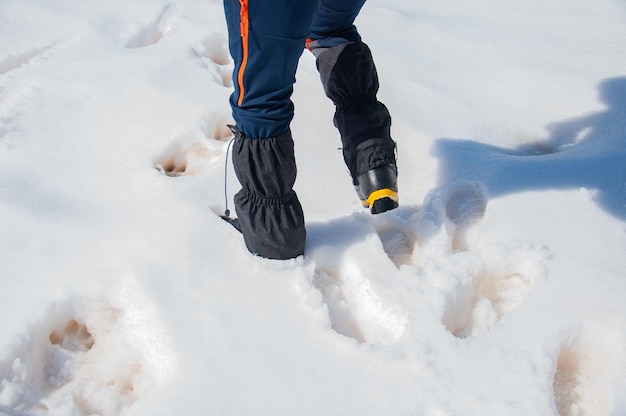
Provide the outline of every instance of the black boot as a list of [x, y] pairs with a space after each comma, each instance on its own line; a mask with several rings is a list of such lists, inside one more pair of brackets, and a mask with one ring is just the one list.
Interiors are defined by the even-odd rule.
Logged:
[[[379, 88], [378, 76], [371, 53], [367, 45], [361, 42], [351, 42], [329, 48], [321, 52], [317, 51], [317, 65], [326, 94], [332, 100], [336, 107], [334, 122], [340, 133], [343, 147], [344, 160], [352, 177], [353, 182], [365, 206], [369, 207], [374, 214], [386, 211], [397, 207], [397, 173], [395, 153], [395, 143], [390, 136], [391, 118], [385, 105], [378, 101], [376, 96]], [[386, 200], [376, 203], [381, 196]]]
[[389, 165], [384, 165], [370, 170], [364, 173], [357, 178], [357, 184], [355, 188], [363, 206], [370, 209], [372, 214], [378, 214], [398, 207], [397, 172], [395, 166]]
[[265, 139], [252, 139], [245, 136], [235, 127], [231, 127], [235, 135], [235, 141], [233, 147], [233, 165], [242, 188], [235, 196], [235, 207], [241, 231], [248, 249], [251, 253], [270, 259], [289, 259], [303, 254], [304, 250], [306, 234], [302, 207], [293, 188], [296, 176], [296, 169], [293, 140], [289, 130], [279, 136]]

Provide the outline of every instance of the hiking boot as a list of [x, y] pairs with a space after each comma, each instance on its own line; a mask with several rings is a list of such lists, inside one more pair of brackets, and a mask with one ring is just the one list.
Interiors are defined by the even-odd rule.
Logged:
[[355, 188], [364, 208], [369, 208], [372, 214], [377, 214], [397, 208], [398, 204], [397, 169], [394, 165], [385, 165], [372, 169], [358, 176]]

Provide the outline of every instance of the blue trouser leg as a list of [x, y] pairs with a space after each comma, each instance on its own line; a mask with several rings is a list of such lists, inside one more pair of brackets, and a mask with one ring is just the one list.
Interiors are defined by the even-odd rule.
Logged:
[[315, 43], [315, 47], [327, 48], [348, 42], [358, 42], [362, 40], [354, 24], [354, 22], [366, 0], [323, 0], [320, 6], [309, 35], [309, 39]]
[[[243, 50], [240, 21], [241, 3], [237, 0], [223, 0], [229, 33], [229, 48], [235, 63], [234, 80], [235, 89], [230, 100], [234, 118], [238, 126], [247, 137], [260, 138], [274, 137], [286, 131], [293, 117], [293, 105], [290, 100], [293, 88], [298, 61], [304, 48], [307, 37], [320, 43], [321, 47], [328, 47], [349, 41], [360, 41], [360, 37], [353, 23], [366, 0], [247, 0], [249, 24], [248, 54], [241, 86], [238, 77], [243, 59]], [[243, 101], [239, 101], [243, 87]]]
[[[357, 42], [361, 39], [353, 22], [366, 0], [223, 0], [229, 33], [229, 49], [235, 63], [233, 82], [235, 88], [230, 100], [234, 118], [241, 131], [248, 137], [257, 138], [275, 137], [286, 131], [293, 117], [294, 108], [291, 99], [297, 66], [307, 38], [319, 43], [320, 47], [326, 48], [347, 42]], [[247, 5], [248, 25], [247, 58], [241, 81], [238, 76], [244, 61], [241, 18], [242, 2]]]
[[[241, 30], [241, 3], [237, 0], [224, 0], [225, 11], [229, 32], [229, 48], [235, 63], [233, 79], [235, 88], [230, 100], [234, 118], [240, 130], [247, 136], [253, 138], [263, 138], [276, 137], [286, 131], [293, 117], [293, 105], [290, 99], [293, 89], [298, 61], [303, 51], [306, 39], [318, 9], [320, 0], [249, 0], [247, 12], [248, 20], [247, 59], [244, 61], [244, 47]], [[241, 66], [245, 66], [242, 76], [240, 76]]]

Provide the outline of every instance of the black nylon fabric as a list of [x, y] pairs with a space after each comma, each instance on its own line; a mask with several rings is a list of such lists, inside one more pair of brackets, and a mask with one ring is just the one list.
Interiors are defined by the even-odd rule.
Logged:
[[326, 94], [336, 106], [334, 122], [340, 133], [342, 142], [344, 159], [355, 184], [357, 176], [382, 165], [395, 165], [395, 144], [390, 135], [391, 117], [385, 105], [377, 100], [376, 96], [379, 86], [378, 76], [369, 47], [364, 42], [352, 42], [327, 49], [320, 54], [317, 60], [317, 65]]
[[252, 253], [269, 259], [288, 259], [303, 255], [306, 235], [303, 210], [295, 192], [292, 188], [295, 182], [297, 172], [294, 153], [294, 146], [290, 130], [277, 137], [262, 139], [252, 139], [246, 137], [235, 128], [235, 141], [233, 145], [233, 166], [243, 188], [234, 196], [235, 208], [247, 248]]

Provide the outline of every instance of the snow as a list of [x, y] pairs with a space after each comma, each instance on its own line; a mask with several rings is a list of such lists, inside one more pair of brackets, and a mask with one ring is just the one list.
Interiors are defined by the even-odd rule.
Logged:
[[[240, 235], [212, 212], [223, 212], [232, 63], [228, 54], [222, 3], [216, 0], [146, 0], [95, 2], [4, 0], [0, 2], [0, 356], [0, 415], [429, 415], [626, 415], [626, 256], [626, 25], [626, 7], [621, 0], [434, 1], [369, 0], [358, 19], [359, 30], [373, 51], [381, 81], [379, 97], [390, 108], [399, 154], [401, 208], [374, 218], [360, 207], [341, 158], [331, 103], [324, 95], [311, 53], [302, 55], [293, 98], [297, 110], [293, 125], [299, 173], [296, 185], [309, 226], [305, 256], [281, 263], [248, 255]], [[229, 199], [239, 189], [231, 165], [227, 165]]]

